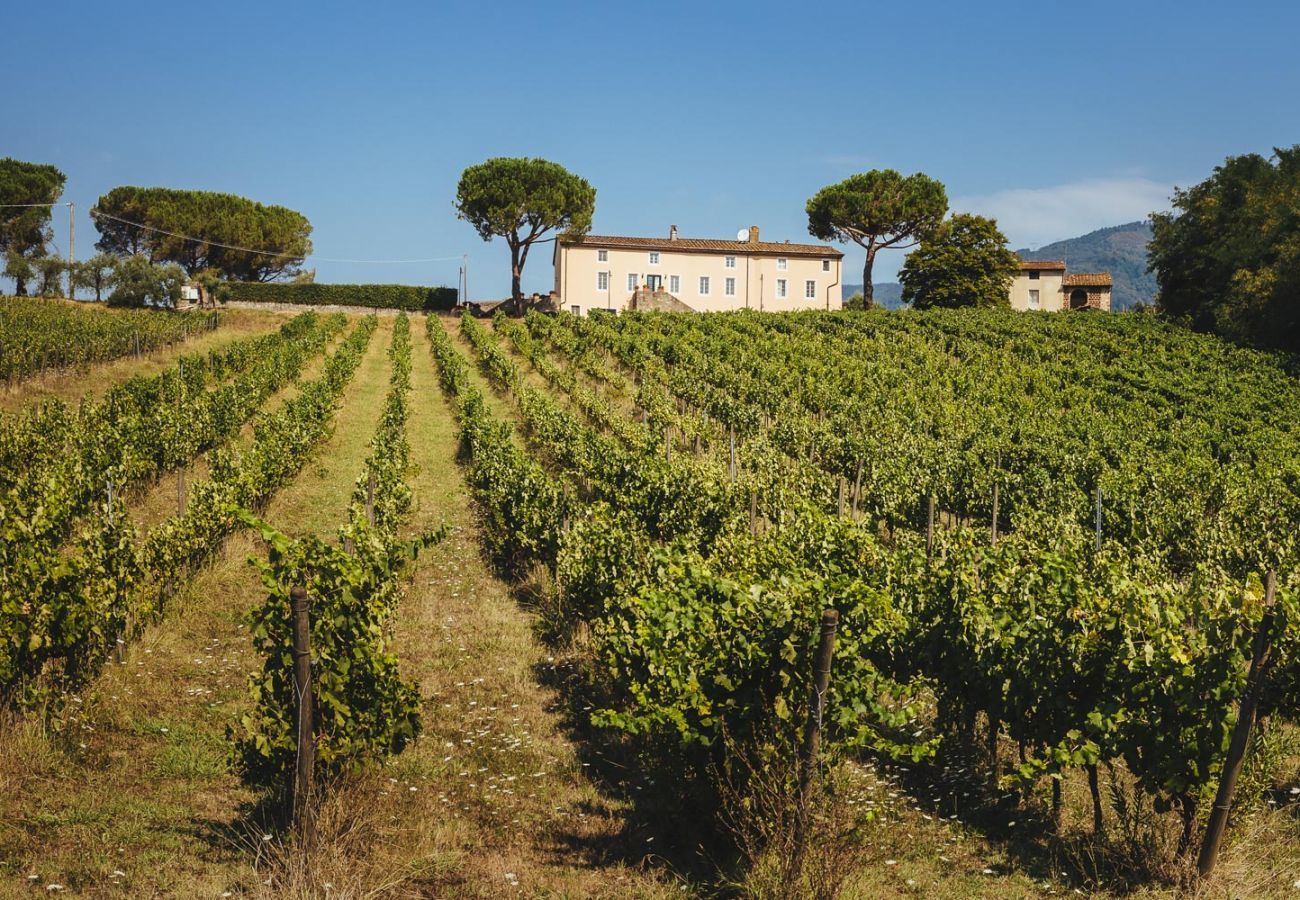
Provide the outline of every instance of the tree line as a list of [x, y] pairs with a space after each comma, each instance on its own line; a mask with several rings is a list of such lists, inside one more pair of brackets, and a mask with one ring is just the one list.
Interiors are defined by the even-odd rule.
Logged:
[[[311, 249], [311, 224], [302, 213], [227, 193], [127, 186], [116, 187], [100, 197], [90, 212], [100, 235], [95, 258], [71, 266], [50, 251], [52, 210], [61, 197], [67, 177], [52, 165], [0, 158], [0, 252], [17, 294], [57, 295], [65, 273], [71, 285], [124, 305], [173, 305], [185, 280], [195, 280], [217, 294], [223, 281], [262, 282], [312, 277], [301, 268]], [[1199, 185], [1174, 191], [1172, 211], [1153, 214], [1149, 266], [1158, 281], [1157, 310], [1194, 328], [1248, 343], [1291, 351], [1300, 346], [1300, 144], [1265, 157], [1256, 153], [1229, 158]], [[950, 213], [944, 184], [923, 173], [904, 175], [890, 168], [858, 173], [818, 191], [806, 204], [809, 233], [818, 239], [859, 245], [864, 252], [862, 307], [872, 306], [872, 269], [881, 249], [910, 250], [900, 273], [904, 301], [915, 308], [1004, 306], [1019, 262], [994, 219], [970, 213]], [[522, 307], [522, 276], [531, 248], [542, 241], [578, 241], [591, 230], [597, 191], [587, 180], [546, 159], [498, 157], [465, 169], [458, 183], [454, 209], [486, 241], [503, 237], [511, 252], [511, 296]]]
[[282, 206], [269, 205], [232, 194], [205, 191], [119, 186], [100, 197], [89, 212], [99, 234], [94, 257], [71, 263], [66, 256], [52, 252], [52, 213], [63, 192], [67, 176], [52, 165], [0, 158], [0, 252], [4, 258], [3, 275], [13, 280], [15, 295], [59, 296], [66, 276], [70, 294], [78, 288], [93, 292], [96, 300], [124, 306], [175, 306], [185, 282], [197, 282], [209, 298], [221, 298], [226, 281], [262, 282], [311, 277], [301, 267], [311, 248], [311, 224], [303, 214]]

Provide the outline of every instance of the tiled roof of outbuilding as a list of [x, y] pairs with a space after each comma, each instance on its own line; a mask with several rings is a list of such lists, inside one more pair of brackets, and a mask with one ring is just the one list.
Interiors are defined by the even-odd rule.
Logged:
[[1103, 286], [1108, 287], [1112, 285], [1112, 279], [1109, 272], [1101, 272], [1099, 273], [1077, 273], [1067, 274], [1063, 280], [1063, 287], [1074, 287]]
[[1044, 270], [1063, 271], [1067, 268], [1064, 260], [1020, 260], [1020, 268], [1022, 271], [1031, 270]]

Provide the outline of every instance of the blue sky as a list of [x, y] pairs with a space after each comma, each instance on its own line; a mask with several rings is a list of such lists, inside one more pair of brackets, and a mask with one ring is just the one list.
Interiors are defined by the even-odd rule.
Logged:
[[[6, 89], [0, 95], [0, 154], [56, 164], [69, 175], [65, 199], [78, 203], [78, 257], [88, 254], [95, 234], [83, 211], [113, 185], [136, 184], [228, 191], [303, 211], [312, 222], [318, 258], [387, 259], [470, 256], [473, 297], [503, 296], [509, 289], [508, 256], [503, 243], [484, 244], [451, 207], [461, 169], [496, 155], [547, 157], [588, 178], [598, 190], [594, 232], [657, 236], [676, 223], [684, 236], [731, 237], [741, 227], [758, 223], [765, 238], [807, 240], [805, 202], [820, 186], [874, 166], [924, 172], [945, 182], [953, 208], [995, 215], [1014, 246], [1033, 246], [1135, 218], [1164, 205], [1172, 186], [1200, 181], [1226, 156], [1300, 142], [1300, 5], [1277, 3], [944, 3], [696, 3], [116, 3], [8, 4], [3, 14]], [[455, 284], [458, 259], [404, 266], [317, 261], [317, 280]], [[551, 282], [549, 251], [530, 259], [524, 287], [544, 290]], [[877, 264], [876, 281], [890, 279], [901, 258], [897, 254]], [[850, 252], [844, 280], [857, 282], [861, 255]], [[58, 245], [66, 242], [66, 213], [55, 217]]]

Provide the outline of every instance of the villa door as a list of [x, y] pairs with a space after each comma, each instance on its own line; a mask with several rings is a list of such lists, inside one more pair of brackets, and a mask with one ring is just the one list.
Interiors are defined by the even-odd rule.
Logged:
[[662, 276], [658, 275], [646, 275], [646, 284], [649, 290], [653, 292], [660, 290], [662, 283]]

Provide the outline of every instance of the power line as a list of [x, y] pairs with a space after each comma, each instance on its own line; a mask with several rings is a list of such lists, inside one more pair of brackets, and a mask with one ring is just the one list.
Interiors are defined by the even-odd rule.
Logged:
[[[169, 231], [141, 223], [134, 222], [101, 212], [93, 208], [88, 213], [94, 218], [105, 218], [128, 225], [179, 239], [203, 244], [208, 246], [275, 257], [297, 258], [299, 254], [236, 246]], [[449, 261], [462, 259], [462, 255], [413, 259], [360, 259], [323, 257], [308, 253], [313, 262], [351, 263], [362, 264], [407, 264]]]

